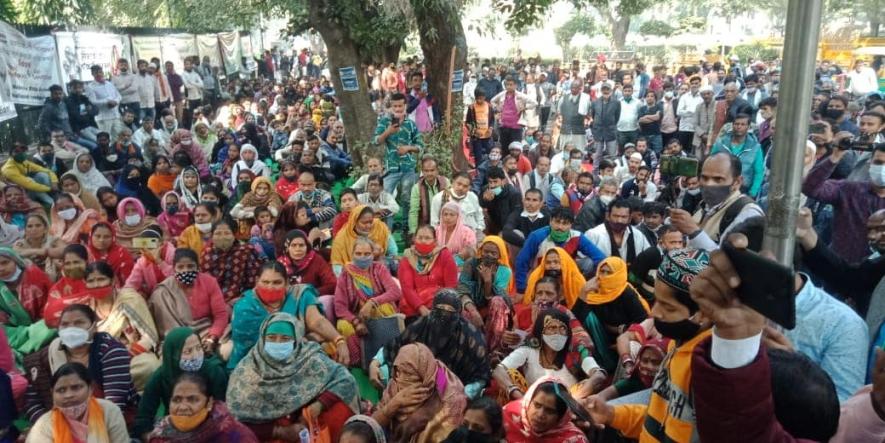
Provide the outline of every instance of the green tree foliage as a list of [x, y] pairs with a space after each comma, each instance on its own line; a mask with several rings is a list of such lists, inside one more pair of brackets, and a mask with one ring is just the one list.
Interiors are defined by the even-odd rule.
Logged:
[[554, 31], [554, 35], [557, 43], [563, 51], [563, 60], [570, 60], [572, 55], [571, 42], [574, 36], [581, 34], [591, 37], [601, 31], [595, 23], [590, 15], [584, 12], [579, 12], [571, 17], [568, 21]]
[[677, 33], [678, 29], [666, 22], [661, 20], [653, 20], [655, 19], [643, 22], [639, 29], [640, 34], [650, 36], [654, 36], [669, 37]]
[[17, 16], [17, 12], [12, 0], [0, 0], [0, 20], [8, 22], [16, 22], [18, 17]]
[[95, 5], [92, 0], [12, 0], [17, 14], [17, 20], [23, 23], [46, 25], [68, 25], [89, 24], [96, 18]]

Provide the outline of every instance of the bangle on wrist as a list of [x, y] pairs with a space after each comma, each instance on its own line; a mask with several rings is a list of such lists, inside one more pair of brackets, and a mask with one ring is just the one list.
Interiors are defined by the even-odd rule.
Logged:
[[333, 341], [335, 345], [347, 344], [346, 343], [346, 341], [344, 337], [340, 335], [333, 340]]

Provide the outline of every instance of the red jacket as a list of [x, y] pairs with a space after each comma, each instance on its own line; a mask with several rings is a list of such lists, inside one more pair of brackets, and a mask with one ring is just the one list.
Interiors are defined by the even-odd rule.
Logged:
[[458, 268], [451, 253], [447, 248], [443, 248], [429, 273], [420, 276], [407, 259], [402, 257], [398, 269], [398, 276], [402, 287], [403, 297], [400, 303], [400, 309], [407, 317], [419, 315], [418, 307], [423, 306], [430, 308], [436, 291], [441, 288], [455, 288], [458, 281]]

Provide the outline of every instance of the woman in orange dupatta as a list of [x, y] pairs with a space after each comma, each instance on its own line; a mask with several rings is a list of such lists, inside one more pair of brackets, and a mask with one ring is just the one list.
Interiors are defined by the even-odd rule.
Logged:
[[[466, 318], [484, 332], [488, 348], [492, 354], [500, 357], [503, 353], [503, 338], [504, 332], [511, 329], [513, 322], [514, 306], [511, 298], [515, 286], [507, 248], [502, 238], [498, 236], [486, 236], [478, 247], [476, 256], [466, 261], [462, 267], [457, 288], [463, 304]], [[490, 279], [491, 293], [486, 292], [485, 279]]]
[[639, 323], [649, 317], [650, 309], [646, 302], [627, 281], [627, 265], [621, 257], [613, 256], [605, 259], [598, 264], [596, 276], [585, 285], [580, 296], [571, 309], [577, 318], [582, 322], [594, 341], [594, 357], [599, 364], [610, 373], [617, 367], [618, 355], [612, 348], [617, 336], [633, 324]]
[[39, 418], [28, 434], [26, 442], [85, 443], [126, 443], [130, 441], [123, 415], [118, 406], [107, 400], [95, 398], [92, 394], [92, 381], [87, 368], [78, 362], [64, 363], [53, 375], [51, 384], [52, 388], [53, 409]]
[[522, 301], [523, 305], [531, 305], [534, 298], [535, 285], [543, 276], [550, 276], [558, 279], [560, 283], [559, 287], [561, 291], [562, 303], [570, 309], [575, 304], [586, 281], [572, 257], [563, 249], [559, 247], [553, 247], [546, 252], [537, 267], [530, 273], [525, 294]]
[[50, 234], [54, 237], [62, 240], [67, 243], [85, 243], [89, 236], [93, 225], [100, 221], [100, 216], [98, 212], [92, 209], [87, 209], [77, 197], [67, 193], [60, 193], [56, 198], [50, 212], [51, 219]]

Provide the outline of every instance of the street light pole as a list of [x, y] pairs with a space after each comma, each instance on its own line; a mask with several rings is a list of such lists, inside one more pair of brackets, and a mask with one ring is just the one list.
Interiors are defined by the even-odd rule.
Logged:
[[819, 38], [823, 0], [789, 0], [786, 18], [782, 72], [778, 100], [776, 130], [776, 145], [772, 154], [772, 167], [769, 179], [769, 208], [765, 233], [764, 248], [774, 253], [778, 262], [788, 265], [792, 263], [795, 240], [795, 231], [801, 188], [803, 164], [806, 144], [814, 77], [814, 70]]

